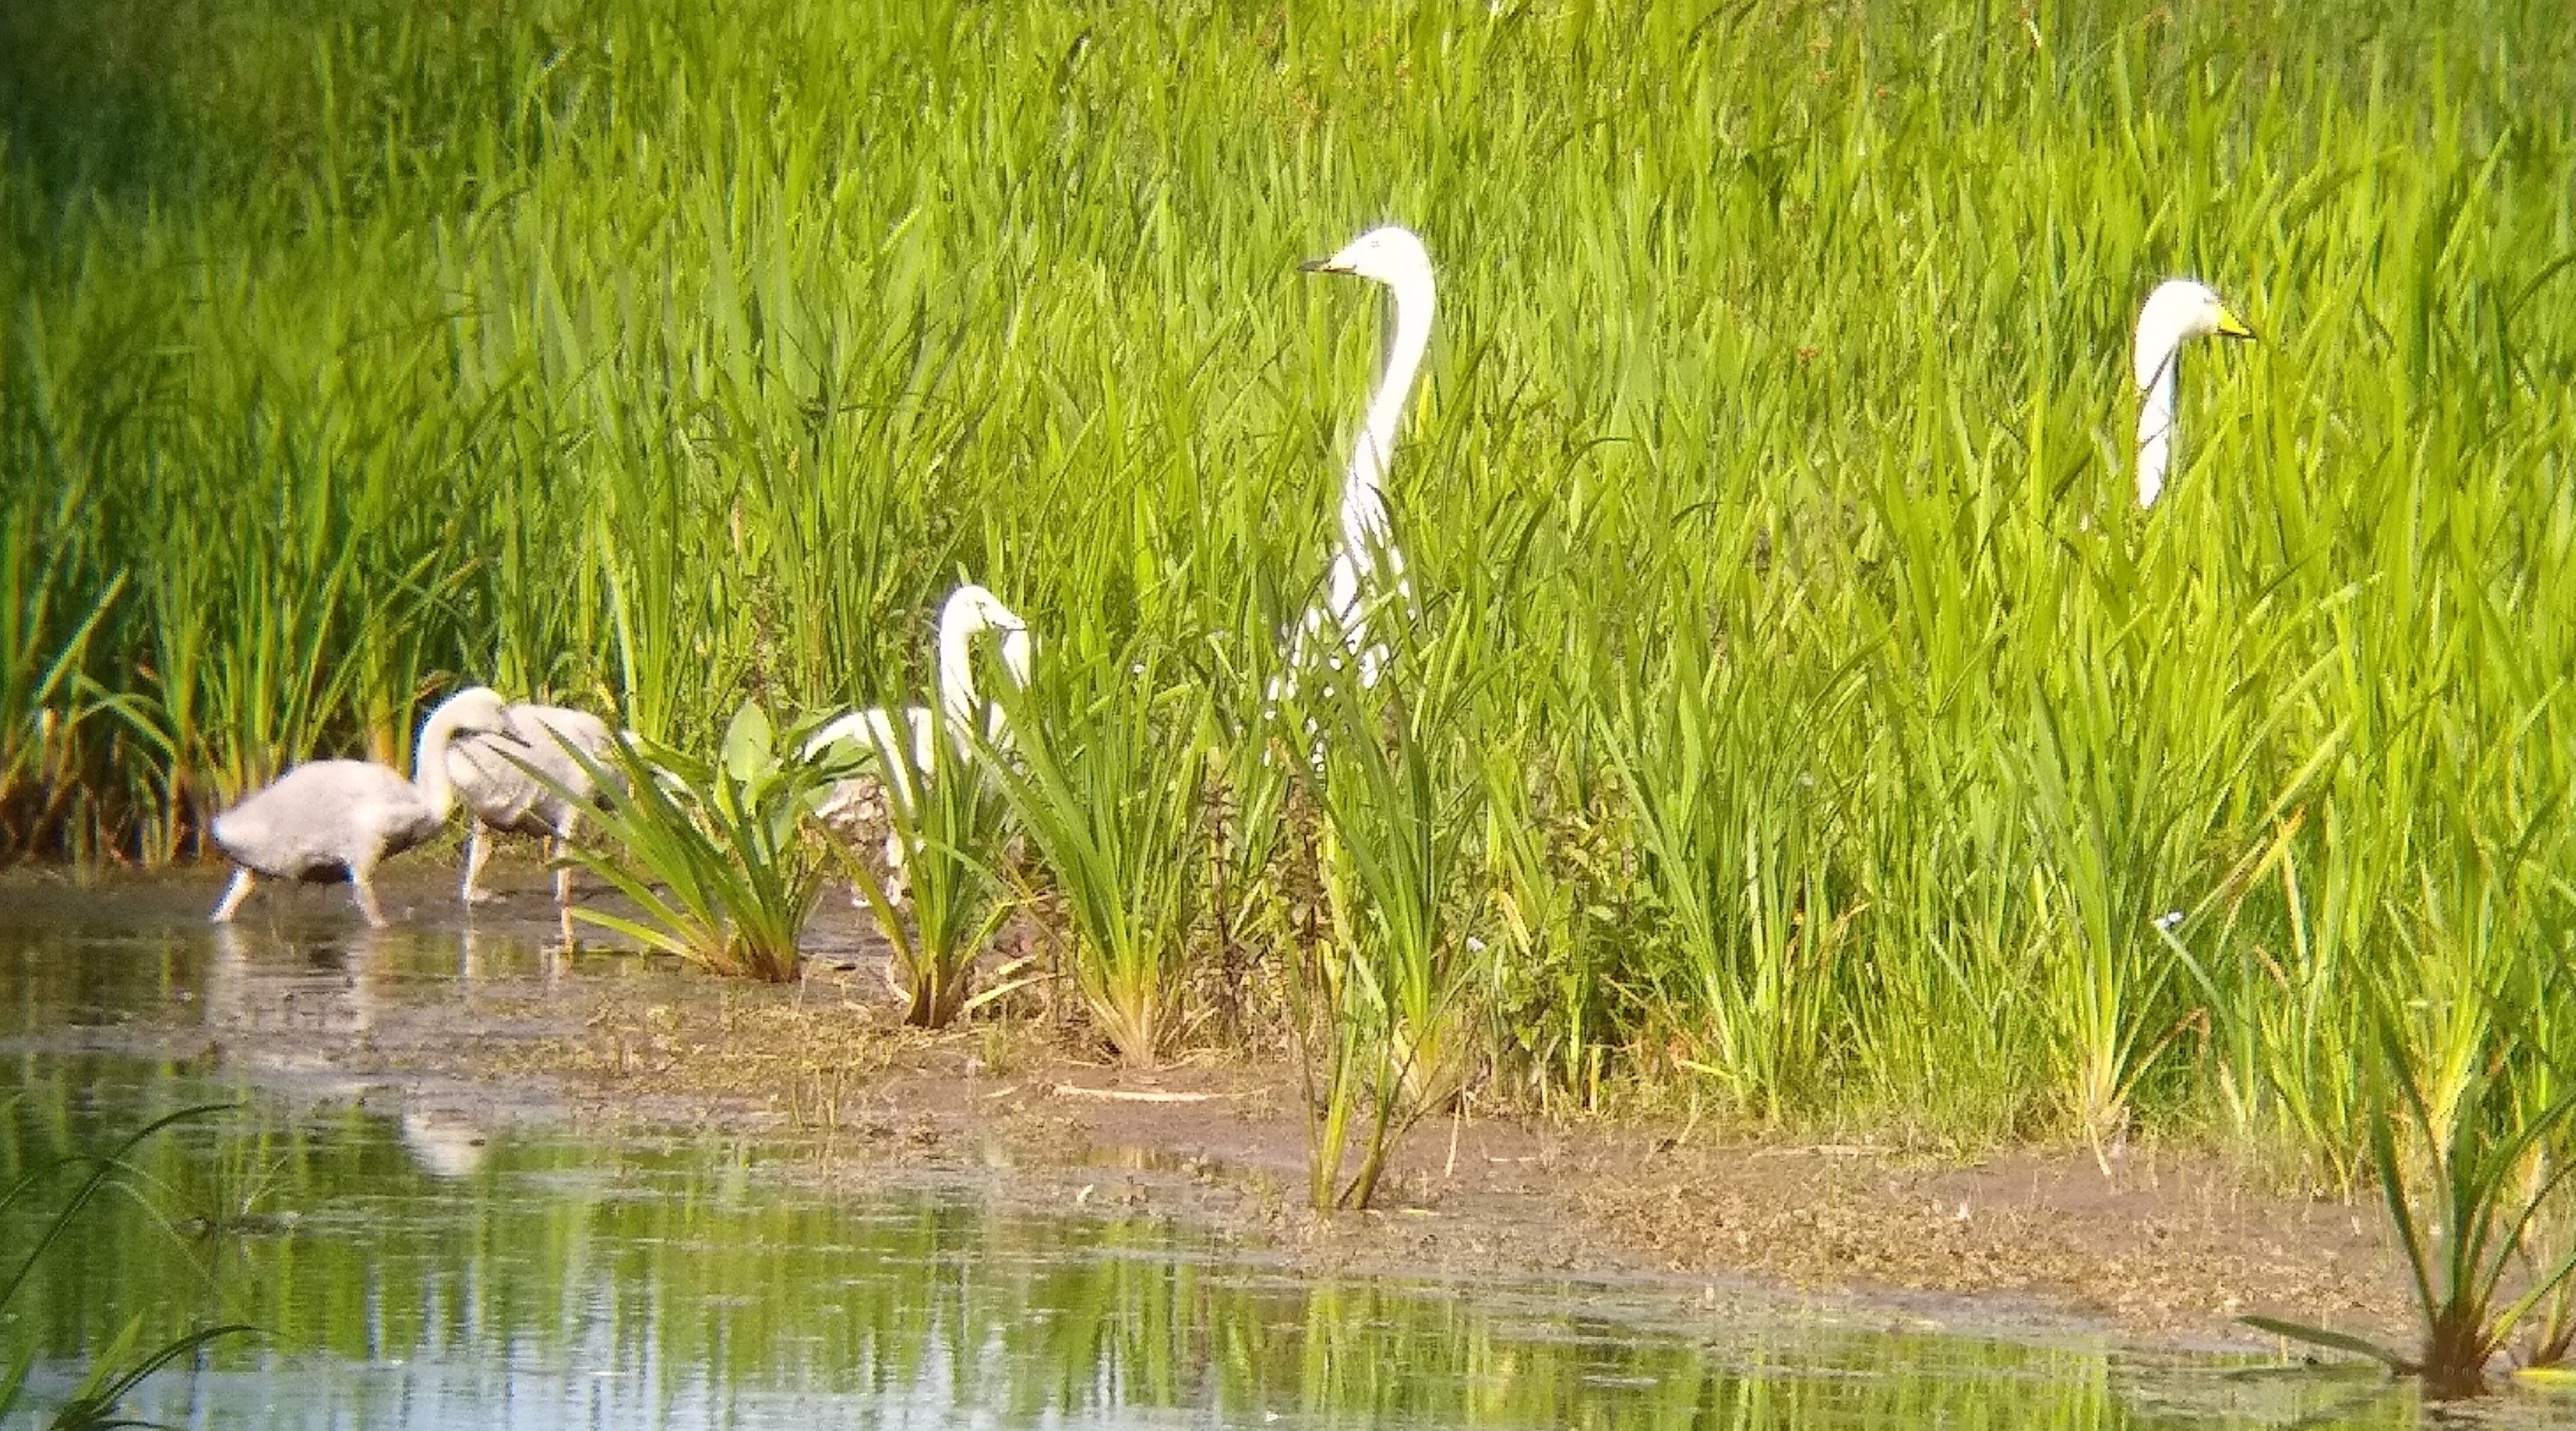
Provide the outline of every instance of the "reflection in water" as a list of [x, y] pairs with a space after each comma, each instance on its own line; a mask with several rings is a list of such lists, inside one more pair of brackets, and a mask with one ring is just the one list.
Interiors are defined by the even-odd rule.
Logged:
[[485, 1130], [457, 1114], [433, 1108], [418, 1108], [406, 1105], [397, 1118], [402, 1146], [419, 1168], [441, 1178], [467, 1178], [480, 1171], [488, 1161], [489, 1139]]
[[205, 1025], [216, 1037], [235, 1036], [228, 1049], [236, 1059], [280, 1069], [308, 1070], [325, 1066], [324, 1051], [363, 1038], [375, 1023], [378, 998], [376, 967], [391, 942], [387, 933], [362, 926], [302, 937], [256, 934], [231, 925], [213, 926], [214, 955], [206, 965], [201, 1003]]
[[564, 922], [556, 942], [540, 943], [476, 927], [471, 909], [467, 910], [464, 923], [454, 931], [457, 953], [454, 967], [458, 981], [469, 985], [490, 978], [506, 978], [534, 971], [544, 986], [556, 986], [562, 974], [566, 952], [573, 947], [569, 912], [560, 915]]
[[[55, 1356], [102, 1345], [130, 1311], [181, 1287], [188, 1315], [262, 1324], [274, 1340], [218, 1352], [205, 1377], [165, 1380], [150, 1415], [207, 1426], [807, 1426], [815, 1416], [880, 1425], [1380, 1424], [1438, 1426], [2126, 1427], [2138, 1424], [2102, 1350], [2019, 1346], [1801, 1324], [1678, 1332], [1636, 1319], [1617, 1289], [1478, 1293], [1391, 1281], [1306, 1279], [1219, 1258], [1202, 1242], [1159, 1225], [1042, 1218], [923, 1193], [831, 1207], [765, 1182], [746, 1158], [703, 1147], [625, 1156], [567, 1144], [488, 1143], [480, 1176], [442, 1183], [418, 1166], [412, 1125], [352, 1112], [317, 1121], [255, 1111], [152, 1153], [154, 1177], [190, 1189], [224, 1166], [271, 1168], [263, 1213], [300, 1213], [286, 1234], [175, 1244], [131, 1208], [33, 1290], [34, 1323]], [[2192, 1419], [2244, 1424], [2315, 1410], [2325, 1392], [2310, 1382], [2230, 1383], [2205, 1370], [2167, 1373], [2161, 1397], [2195, 1404]], [[15, 1146], [44, 1146], [48, 1129], [120, 1122], [78, 1107], [79, 1093], [120, 1070], [55, 1068], [16, 1111]], [[120, 1086], [117, 1103], [140, 1111], [192, 1095], [164, 1079]], [[2386, 1407], [2353, 1425], [2408, 1425], [2399, 1408]]]
[[[2355, 1399], [2309, 1426], [2412, 1426], [2411, 1406], [2349, 1385], [2119, 1357], [2097, 1346], [1996, 1343], [1836, 1325], [1812, 1315], [1751, 1322], [1688, 1314], [1671, 1291], [1651, 1286], [1474, 1287], [1293, 1276], [1163, 1223], [1032, 1216], [958, 1192], [901, 1191], [826, 1200], [768, 1177], [756, 1148], [704, 1142], [642, 1148], [488, 1134], [466, 1117], [427, 1105], [383, 1111], [298, 1079], [299, 1102], [260, 1091], [228, 1057], [218, 1071], [59, 1048], [10, 1060], [15, 1099], [0, 1115], [0, 1177], [209, 1096], [245, 1103], [221, 1123], [180, 1129], [138, 1154], [152, 1201], [107, 1201], [28, 1283], [0, 1335], [0, 1354], [38, 1352], [40, 1389], [57, 1391], [139, 1311], [160, 1335], [219, 1320], [264, 1326], [268, 1340], [219, 1346], [196, 1373], [157, 1377], [133, 1409], [155, 1420], [202, 1427], [1320, 1426], [2109, 1428], [2285, 1425]], [[456, 979], [539, 978], [533, 950], [472, 936], [168, 929], [111, 940], [11, 931], [0, 915], [0, 980], [21, 1036], [194, 1002], [218, 1042], [229, 1028], [365, 1028], [392, 999], [454, 996]], [[26, 1246], [31, 1223], [12, 1213], [0, 1245]]]

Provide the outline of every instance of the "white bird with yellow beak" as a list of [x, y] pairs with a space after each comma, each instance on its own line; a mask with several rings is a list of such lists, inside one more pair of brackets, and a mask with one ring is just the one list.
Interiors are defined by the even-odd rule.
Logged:
[[[1356, 665], [1359, 686], [1373, 688], [1390, 658], [1386, 644], [1369, 637], [1370, 607], [1391, 594], [1366, 591], [1378, 573], [1393, 579], [1393, 598], [1408, 603], [1412, 594], [1388, 515], [1384, 489], [1393, 449], [1431, 337], [1436, 298], [1433, 267], [1421, 239], [1405, 228], [1389, 224], [1366, 232], [1330, 257], [1300, 264], [1303, 271], [1363, 277], [1385, 287], [1393, 299], [1394, 324], [1382, 373], [1353, 446], [1340, 502], [1338, 543], [1329, 563], [1323, 603], [1309, 609], [1292, 637], [1288, 676], [1272, 688], [1273, 699], [1294, 691], [1297, 674], [1318, 654], [1310, 644], [1331, 634]], [[1327, 655], [1327, 664], [1339, 668], [1341, 656]]]
[[2134, 375], [2142, 397], [2138, 429], [2137, 493], [2141, 508], [2151, 507], [2161, 495], [2172, 460], [2175, 439], [2176, 373], [2180, 349], [2186, 340], [2197, 337], [2254, 339], [2254, 331], [2234, 315], [2215, 291], [2196, 281], [2173, 278], [2159, 285], [2142, 306], [2135, 333]]

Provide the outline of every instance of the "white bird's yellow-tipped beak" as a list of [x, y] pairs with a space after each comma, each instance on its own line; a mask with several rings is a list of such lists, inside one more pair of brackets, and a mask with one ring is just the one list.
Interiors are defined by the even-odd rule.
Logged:
[[2229, 309], [2220, 307], [2215, 334], [2224, 338], [2253, 340], [2259, 338], [2255, 332]]

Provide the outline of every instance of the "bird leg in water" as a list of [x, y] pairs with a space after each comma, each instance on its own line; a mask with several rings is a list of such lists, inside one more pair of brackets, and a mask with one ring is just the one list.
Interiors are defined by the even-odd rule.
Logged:
[[569, 908], [572, 902], [572, 874], [568, 854], [568, 834], [559, 833], [543, 841], [544, 852], [555, 873], [555, 896], [559, 909], [566, 912], [567, 943], [569, 943]]
[[371, 928], [381, 929], [388, 927], [388, 922], [383, 913], [371, 885], [369, 868], [353, 864], [348, 871], [354, 901]]
[[479, 876], [489, 857], [490, 849], [485, 830], [479, 820], [469, 820], [470, 828], [466, 865], [461, 891], [461, 899], [469, 906], [491, 900], [496, 896], [478, 889]]
[[255, 875], [247, 868], [238, 868], [230, 884], [211, 917], [211, 923], [230, 923], [241, 904], [245, 902], [255, 886]]

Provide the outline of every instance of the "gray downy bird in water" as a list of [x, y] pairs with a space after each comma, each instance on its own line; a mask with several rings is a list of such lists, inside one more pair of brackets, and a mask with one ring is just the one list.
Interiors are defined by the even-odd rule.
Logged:
[[[614, 752], [618, 737], [600, 717], [574, 709], [529, 703], [504, 704], [489, 688], [475, 687], [452, 696], [441, 711], [468, 702], [479, 718], [495, 717], [496, 728], [461, 731], [447, 748], [444, 773], [473, 818], [460, 897], [470, 905], [493, 897], [478, 888], [492, 832], [531, 835], [543, 840], [549, 861], [558, 858], [585, 810], [599, 803], [603, 783], [622, 793], [627, 784]], [[571, 867], [556, 865], [555, 898], [560, 908], [571, 904]]]
[[449, 701], [430, 715], [417, 742], [414, 780], [374, 762], [335, 759], [304, 762], [218, 816], [208, 826], [212, 840], [238, 868], [212, 919], [228, 923], [253, 890], [258, 876], [293, 881], [349, 880], [356, 905], [373, 928], [388, 924], [372, 886], [372, 873], [382, 860], [433, 839], [458, 801], [446, 771], [450, 745], [459, 735], [499, 728], [499, 703]]

